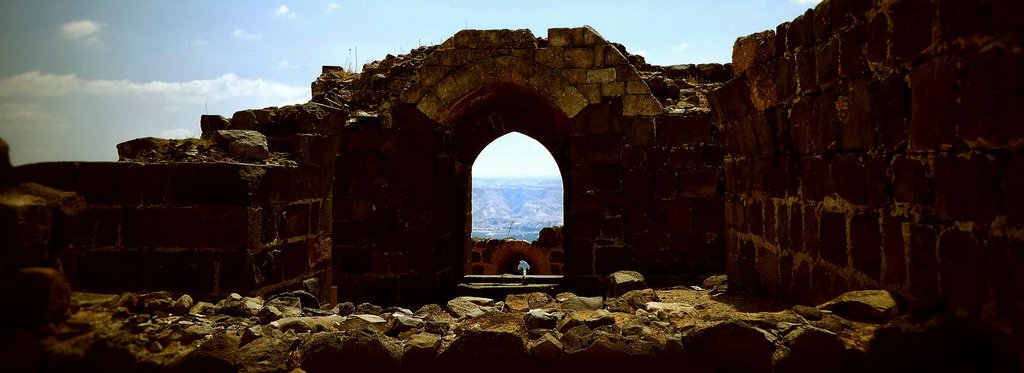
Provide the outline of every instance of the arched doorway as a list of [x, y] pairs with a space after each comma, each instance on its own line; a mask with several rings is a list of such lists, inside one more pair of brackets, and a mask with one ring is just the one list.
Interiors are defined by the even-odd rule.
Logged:
[[527, 273], [535, 275], [562, 275], [564, 247], [560, 234], [564, 221], [564, 191], [558, 165], [545, 147], [534, 139], [518, 132], [510, 132], [487, 145], [474, 162], [472, 169], [470, 236], [472, 243], [466, 250], [465, 275], [498, 275], [518, 272], [518, 260], [524, 260], [531, 266]]
[[[476, 272], [470, 261], [485, 262], [497, 259], [507, 261], [498, 256], [487, 256], [487, 246], [475, 251], [479, 257], [474, 257], [473, 225], [472, 200], [474, 165], [486, 148], [500, 138], [513, 133], [512, 138], [521, 136], [537, 143], [537, 148], [547, 152], [554, 164], [554, 172], [558, 177], [557, 186], [561, 187], [559, 193], [563, 196], [561, 212], [563, 216], [570, 202], [564, 199], [564, 191], [569, 189], [567, 178], [569, 135], [569, 120], [562, 111], [540, 94], [528, 88], [512, 83], [496, 83], [482, 86], [447, 109], [445, 115], [450, 121], [456, 149], [456, 171], [460, 186], [464, 191], [464, 237], [462, 274], [467, 275], [493, 273], [498, 274], [501, 263], [493, 263], [493, 270], [477, 267]], [[555, 245], [557, 254], [547, 255], [558, 263], [557, 274], [563, 276], [569, 269], [562, 264], [569, 253], [563, 253], [562, 230], [548, 230], [547, 239], [549, 247]], [[554, 274], [555, 270], [535, 260], [536, 269], [543, 267], [548, 274]], [[496, 234], [496, 238], [505, 238], [509, 231], [506, 225], [506, 235]], [[529, 256], [523, 255], [524, 259], [530, 262]], [[505, 267], [499, 272], [510, 272]], [[538, 241], [544, 241], [539, 235]]]

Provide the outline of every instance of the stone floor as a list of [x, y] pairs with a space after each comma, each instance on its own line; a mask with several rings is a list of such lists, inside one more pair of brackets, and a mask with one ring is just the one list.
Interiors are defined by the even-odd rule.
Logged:
[[633, 290], [612, 298], [540, 293], [512, 294], [501, 300], [461, 296], [441, 305], [431, 303], [415, 309], [346, 303], [330, 307], [303, 290], [281, 294], [266, 299], [245, 297], [234, 294], [216, 303], [195, 302], [187, 295], [173, 297], [167, 292], [110, 294], [74, 293], [67, 319], [40, 332], [21, 331], [3, 338], [2, 359], [11, 371], [226, 372], [316, 372], [363, 368], [378, 371], [407, 371], [441, 367], [479, 371], [562, 371], [569, 369], [685, 367], [687, 371], [924, 371], [997, 370], [1014, 366], [1001, 364], [988, 339], [935, 314], [930, 317], [899, 315], [896, 301], [885, 291], [852, 292], [816, 307], [786, 304], [765, 298], [724, 293], [721, 287], [678, 286], [670, 288]]

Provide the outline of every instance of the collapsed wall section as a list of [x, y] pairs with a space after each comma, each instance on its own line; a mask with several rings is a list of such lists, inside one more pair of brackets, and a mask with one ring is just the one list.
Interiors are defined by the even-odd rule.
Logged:
[[152, 157], [171, 157], [158, 161], [36, 163], [15, 168], [16, 178], [80, 194], [88, 205], [82, 218], [67, 227], [67, 248], [60, 254], [70, 282], [76, 290], [117, 292], [162, 290], [187, 293], [205, 299], [223, 297], [226, 293], [263, 294], [302, 287], [325, 298], [331, 282], [330, 192], [338, 139], [329, 132], [308, 127], [318, 118], [288, 118], [296, 110], [239, 111], [234, 119], [203, 117], [204, 138], [221, 129], [258, 130], [268, 135], [271, 151], [287, 153], [290, 160], [279, 164], [225, 160], [213, 162], [189, 161], [203, 157], [193, 152], [184, 158], [173, 158], [174, 151], [153, 146], [166, 141], [134, 140], [119, 148], [122, 154], [148, 154]]
[[728, 272], [732, 280], [750, 289], [814, 303], [851, 289], [886, 288], [904, 296], [915, 307], [942, 301], [955, 313], [983, 319], [1005, 330], [1023, 330], [1021, 302], [1024, 267], [1021, 203], [1024, 139], [1024, 85], [1020, 84], [1024, 66], [1020, 41], [1024, 10], [1018, 1], [965, 2], [867, 1], [831, 0], [772, 30], [738, 39], [733, 50], [733, 66], [737, 76], [716, 92], [713, 106], [726, 144], [726, 204]]

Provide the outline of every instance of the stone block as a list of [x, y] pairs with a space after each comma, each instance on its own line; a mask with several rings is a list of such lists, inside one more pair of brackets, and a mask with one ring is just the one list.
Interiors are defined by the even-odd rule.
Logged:
[[[152, 250], [148, 255], [145, 269], [151, 285], [155, 288], [166, 290], [180, 291], [194, 293], [199, 292], [206, 293], [211, 291], [219, 280], [215, 276], [220, 269], [216, 268], [214, 258], [220, 253], [208, 252], [202, 252], [198, 250]], [[235, 288], [234, 291], [242, 291], [247, 290]], [[242, 260], [240, 255], [234, 259]]]
[[[888, 59], [890, 35], [889, 30], [889, 20], [886, 12], [878, 12], [868, 20], [866, 32], [865, 56], [868, 62], [873, 65], [886, 64], [892, 64]], [[875, 70], [874, 65], [871, 70]]]
[[726, 83], [720, 88], [712, 92], [710, 99], [712, 102], [711, 106], [716, 122], [722, 123], [747, 115], [754, 112], [754, 105], [751, 100], [749, 84], [745, 75], [740, 75]]
[[935, 158], [933, 174], [934, 180], [935, 204], [936, 209], [942, 216], [953, 220], [962, 221], [990, 222], [1000, 209], [999, 191], [1000, 183], [998, 172], [1000, 161], [987, 156], [978, 154], [970, 154], [967, 158], [956, 155], [943, 155]]
[[584, 48], [565, 48], [563, 56], [563, 66], [566, 68], [576, 68], [589, 69], [593, 67], [593, 63], [594, 57], [592, 48]]
[[840, 32], [839, 39], [839, 75], [847, 79], [858, 77], [864, 74], [867, 70], [866, 60], [864, 56], [865, 32], [865, 28], [863, 24], [856, 24], [854, 27], [847, 28]]
[[238, 247], [245, 247], [250, 243], [249, 234], [250, 221], [248, 209], [244, 207], [214, 206], [196, 206], [194, 207], [160, 207], [127, 209], [123, 212], [122, 237], [125, 247], [137, 248], [148, 247], [213, 248]]
[[267, 131], [272, 127], [276, 114], [276, 108], [269, 108], [267, 109], [254, 109], [238, 111], [233, 114], [228, 129], [237, 130], [246, 130]]
[[310, 204], [306, 203], [297, 203], [284, 207], [280, 216], [280, 224], [279, 233], [281, 239], [287, 239], [300, 236], [304, 236], [310, 234], [311, 218]]
[[586, 70], [586, 83], [607, 83], [612, 82], [616, 80], [616, 68], [595, 68], [593, 69]]
[[455, 48], [476, 49], [527, 48], [536, 48], [536, 43], [535, 38], [530, 30], [526, 29], [508, 30], [510, 29], [503, 29], [499, 30], [462, 30], [458, 32], [452, 37]]
[[[622, 82], [608, 82], [606, 83], [601, 83], [601, 95], [608, 97], [618, 97], [627, 94], [625, 89], [626, 83]], [[591, 103], [596, 102], [592, 100]]]
[[552, 46], [547, 48], [538, 48], [535, 52], [534, 61], [540, 64], [548, 67], [552, 69], [562, 69], [564, 65], [564, 49], [560, 47], [556, 47]]
[[623, 108], [622, 115], [627, 117], [634, 116], [655, 116], [662, 115], [664, 111], [660, 102], [654, 97], [650, 95], [627, 95], [622, 96], [623, 102]]
[[958, 136], [974, 147], [994, 148], [1006, 146], [1013, 147], [1014, 139], [1024, 138], [1024, 127], [1015, 124], [1024, 122], [1024, 87], [1016, 83], [1024, 79], [1024, 67], [1020, 63], [1018, 57], [1005, 48], [991, 48], [991, 49], [968, 55], [958, 81], [961, 119], [957, 122]]
[[662, 199], [667, 198], [674, 198], [677, 192], [678, 187], [677, 178], [677, 173], [672, 171], [655, 171], [654, 176], [653, 193], [653, 197]]
[[712, 125], [709, 118], [703, 117], [679, 116], [665, 116], [657, 118], [656, 130], [657, 134], [657, 145], [677, 146], [690, 143], [702, 143], [712, 141]]
[[816, 80], [818, 85], [824, 87], [828, 87], [836, 84], [839, 74], [838, 70], [840, 61], [840, 46], [838, 40], [827, 40], [815, 47], [815, 53], [814, 62], [816, 66]]
[[250, 202], [250, 196], [259, 188], [267, 169], [260, 166], [243, 166], [238, 164], [222, 163], [183, 163], [173, 165], [167, 169], [166, 202], [171, 204], [184, 206], [203, 204], [243, 205]]
[[911, 62], [927, 47], [931, 44], [932, 37], [931, 32], [935, 12], [922, 12], [919, 3], [912, 1], [896, 1], [889, 6], [892, 24], [891, 55], [896, 63]]
[[743, 73], [752, 67], [761, 64], [775, 56], [775, 39], [776, 35], [774, 29], [740, 37], [736, 39], [733, 46], [732, 53], [732, 65], [734, 73], [738, 75]]
[[956, 71], [955, 60], [951, 57], [936, 57], [913, 69], [910, 74], [911, 98], [910, 145], [913, 150], [935, 150], [946, 149], [959, 145], [956, 136]]
[[780, 269], [778, 253], [769, 247], [758, 247], [756, 250], [755, 264], [758, 272], [758, 283], [761, 290], [765, 291], [769, 294], [779, 294]]
[[71, 281], [79, 291], [124, 291], [128, 289], [140, 289], [147, 286], [149, 281], [147, 263], [148, 252], [142, 250], [91, 250], [76, 253], [73, 260], [75, 271], [68, 273]]
[[720, 198], [699, 198], [691, 200], [692, 208], [692, 228], [693, 232], [721, 233], [725, 231], [725, 223], [724, 200]]
[[903, 287], [906, 283], [906, 262], [907, 254], [905, 245], [903, 225], [899, 218], [888, 214], [882, 215], [882, 223], [884, 246], [885, 264], [883, 282], [889, 284]]
[[933, 300], [937, 299], [939, 293], [938, 280], [939, 271], [937, 257], [937, 234], [931, 226], [917, 224], [910, 224], [909, 229], [908, 256], [908, 270], [909, 290], [922, 301]]
[[52, 221], [51, 208], [43, 198], [28, 194], [6, 191], [0, 194], [0, 249], [0, 270], [8, 270], [42, 265], [49, 255], [48, 246], [51, 234], [51, 225]]
[[0, 289], [5, 295], [5, 299], [1, 302], [3, 306], [0, 314], [3, 318], [0, 324], [5, 326], [7, 330], [22, 328], [34, 329], [45, 325], [51, 322], [61, 322], [65, 317], [65, 313], [70, 303], [71, 290], [63, 274], [59, 271], [52, 268], [40, 267], [30, 267], [4, 273], [3, 277], [0, 282]]
[[801, 48], [813, 45], [814, 41], [813, 18], [813, 9], [808, 9], [804, 14], [797, 17], [792, 21], [788, 29], [787, 36], [787, 46], [790, 54]]
[[939, 242], [939, 254], [941, 266], [942, 290], [943, 296], [954, 309], [961, 309], [972, 315], [979, 315], [988, 300], [988, 272], [989, 250], [987, 246], [980, 245], [975, 236], [969, 232], [954, 230], [948, 230], [942, 233]]
[[804, 95], [817, 93], [820, 89], [819, 83], [817, 79], [817, 65], [815, 48], [810, 47], [803, 48], [794, 54], [795, 58], [798, 93]]
[[913, 205], [930, 205], [931, 187], [927, 176], [930, 172], [926, 160], [907, 157], [908, 156], [895, 156], [891, 165], [891, 170], [893, 177], [893, 197], [895, 202], [904, 202]]
[[843, 150], [862, 151], [873, 147], [877, 133], [879, 113], [876, 102], [879, 98], [872, 97], [867, 77], [850, 82], [846, 95], [847, 109], [846, 115], [840, 129]]
[[798, 163], [798, 167], [800, 171], [798, 178], [800, 185], [800, 191], [803, 198], [809, 200], [821, 200], [824, 196], [826, 192], [826, 183], [828, 179], [828, 167], [823, 159], [819, 157], [800, 157]]
[[804, 223], [803, 206], [800, 204], [793, 204], [789, 210], [789, 215], [788, 232], [780, 232], [780, 235], [787, 235], [788, 245], [780, 245], [781, 249], [785, 251], [801, 252], [805, 252], [804, 243]]
[[717, 195], [719, 174], [717, 170], [701, 170], [699, 171], [681, 172], [679, 176], [679, 195], [683, 197], [713, 197]]
[[842, 213], [822, 211], [821, 214], [819, 230], [820, 232], [820, 254], [822, 258], [841, 267], [846, 267], [848, 262], [847, 245], [847, 227], [846, 216]]
[[572, 34], [571, 29], [567, 28], [548, 28], [548, 45], [552, 47], [567, 47], [571, 46], [572, 40]]
[[881, 280], [882, 249], [882, 231], [880, 227], [878, 214], [870, 213], [857, 213], [852, 216], [850, 222], [850, 251], [853, 267], [874, 280]]

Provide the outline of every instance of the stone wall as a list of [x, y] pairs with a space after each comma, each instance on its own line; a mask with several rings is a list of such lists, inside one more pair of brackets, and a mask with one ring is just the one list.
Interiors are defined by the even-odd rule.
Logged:
[[517, 269], [520, 260], [526, 260], [530, 266], [529, 275], [562, 275], [564, 262], [564, 237], [561, 227], [546, 227], [540, 231], [538, 239], [532, 242], [510, 239], [490, 239], [474, 238], [466, 256], [466, 275], [496, 275], [520, 273]]
[[[367, 65], [359, 76], [347, 78], [335, 69], [327, 69], [314, 85], [314, 102], [354, 108], [343, 130], [334, 191], [334, 270], [341, 297], [389, 303], [398, 300], [414, 303], [444, 296], [467, 272], [465, 255], [469, 253], [471, 168], [476, 156], [493, 140], [515, 130], [545, 145], [561, 169], [565, 193], [564, 262], [562, 269], [568, 285], [579, 292], [597, 292], [605, 275], [621, 269], [642, 270], [653, 278], [676, 276], [684, 272], [714, 271], [723, 268], [724, 226], [722, 190], [719, 186], [722, 159], [709, 113], [705, 110], [669, 112], [654, 94], [624, 48], [608, 42], [589, 27], [549, 30], [546, 38], [536, 38], [527, 30], [463, 30], [439, 46], [422, 48]], [[676, 87], [672, 103], [679, 99], [680, 89]]]
[[902, 295], [913, 308], [942, 300], [953, 313], [984, 319], [1004, 330], [1023, 330], [1024, 271], [1022, 202], [1024, 93], [1020, 32], [1024, 19], [1020, 1], [874, 1], [830, 0], [773, 30], [740, 38], [734, 47], [733, 66], [737, 76], [716, 93], [713, 107], [725, 141], [726, 203], [728, 274], [739, 285], [796, 300], [818, 301], [851, 289], [884, 288]]
[[18, 179], [78, 193], [88, 205], [83, 218], [68, 228], [67, 248], [61, 255], [69, 280], [77, 291], [163, 290], [189, 293], [202, 298], [220, 297], [231, 292], [262, 294], [295, 288], [306, 288], [324, 297], [331, 285], [331, 183], [338, 138], [327, 133], [298, 125], [313, 119], [290, 119], [284, 116], [292, 110], [264, 110], [264, 123], [247, 120], [252, 111], [239, 112], [233, 120], [203, 117], [203, 130], [208, 132], [223, 128], [260, 130], [268, 135], [271, 150], [287, 152], [292, 162], [281, 164], [222, 162], [191, 163], [183, 161], [153, 162], [65, 162], [30, 164], [14, 169]]

